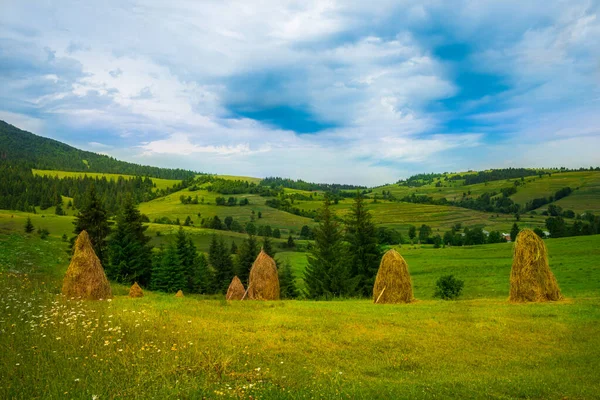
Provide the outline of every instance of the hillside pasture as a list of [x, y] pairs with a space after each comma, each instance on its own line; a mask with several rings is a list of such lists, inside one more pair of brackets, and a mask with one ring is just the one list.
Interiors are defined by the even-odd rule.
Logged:
[[[46, 170], [32, 169], [32, 172], [36, 175], [63, 178], [67, 177], [72, 178], [82, 178], [86, 176], [90, 178], [96, 178], [100, 179], [105, 178], [110, 181], [111, 180], [117, 181], [119, 177], [123, 177], [125, 179], [131, 179], [136, 177], [132, 175], [117, 174], [105, 173], [83, 172], [58, 171], [54, 170]], [[156, 189], [166, 189], [182, 182], [180, 180], [174, 180], [149, 177], [156, 186]]]

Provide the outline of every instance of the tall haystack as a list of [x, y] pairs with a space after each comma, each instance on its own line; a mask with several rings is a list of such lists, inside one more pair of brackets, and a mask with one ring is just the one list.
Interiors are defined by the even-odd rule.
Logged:
[[178, 290], [178, 291], [175, 296], [176, 297], [180, 298], [183, 297], [184, 297], [184, 295], [182, 291], [183, 290]]
[[237, 276], [235, 276], [229, 286], [227, 291], [226, 298], [228, 300], [242, 300], [244, 296], [245, 292], [244, 286], [240, 280]]
[[385, 253], [382, 258], [373, 289], [373, 301], [377, 304], [409, 303], [414, 300], [411, 278], [408, 269], [408, 265], [404, 259], [394, 248]]
[[134, 298], [143, 297], [144, 295], [143, 291], [136, 281], [131, 287], [130, 289], [129, 296], [130, 298]]
[[523, 229], [518, 235], [514, 243], [514, 253], [510, 279], [510, 295], [509, 300], [512, 302], [531, 302], [554, 301], [562, 299], [561, 293], [556, 280], [549, 267], [548, 261], [547, 250], [544, 241], [530, 229]]
[[261, 251], [252, 266], [249, 276], [248, 297], [249, 299], [258, 300], [279, 300], [280, 296], [280, 289], [278, 273], [275, 261], [261, 249]]
[[110, 285], [100, 261], [96, 255], [92, 246], [88, 233], [84, 229], [79, 235], [74, 246], [72, 259], [65, 275], [63, 283], [62, 292], [64, 296], [94, 300], [112, 298], [112, 291]]

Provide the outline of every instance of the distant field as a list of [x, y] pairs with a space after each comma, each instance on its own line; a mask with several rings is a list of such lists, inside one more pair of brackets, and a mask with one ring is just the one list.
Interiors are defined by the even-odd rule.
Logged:
[[[136, 177], [132, 175], [104, 173], [84, 172], [54, 171], [56, 170], [43, 170], [33, 169], [33, 174], [41, 176], [49, 176], [53, 177], [58, 176], [59, 178], [70, 177], [80, 177], [87, 176], [91, 178], [100, 178], [104, 177], [108, 180], [117, 180], [120, 176], [127, 179], [131, 179]], [[174, 180], [157, 178], [149, 177], [151, 178], [157, 189], [165, 189], [181, 182], [181, 180]]]
[[[194, 220], [195, 224], [199, 224], [202, 218], [212, 218], [216, 215], [223, 221], [225, 217], [230, 216], [243, 224], [250, 222], [253, 209], [255, 213], [255, 224], [260, 225], [269, 225], [273, 228], [277, 227], [281, 229], [299, 231], [303, 225], [311, 225], [315, 223], [310, 219], [298, 216], [269, 207], [264, 204], [267, 198], [256, 195], [244, 194], [231, 196], [239, 198], [248, 198], [251, 204], [244, 206], [216, 206], [216, 197], [221, 196], [228, 198], [230, 196], [204, 190], [190, 191], [186, 189], [139, 205], [140, 211], [148, 216], [151, 221], [157, 218], [165, 216], [174, 219], [178, 218], [183, 222], [188, 215]], [[204, 198], [204, 204], [182, 204], [180, 200], [181, 195], [194, 197], [198, 196], [200, 201]], [[262, 218], [258, 219], [258, 212], [261, 212]], [[200, 213], [201, 217], [196, 216]]]
[[[566, 209], [571, 209], [578, 213], [589, 211], [600, 210], [600, 203], [598, 199], [600, 195], [600, 171], [583, 171], [579, 172], [570, 172], [554, 173], [550, 176], [544, 175], [541, 179], [537, 176], [526, 177], [523, 185], [517, 187], [517, 193], [511, 196], [512, 201], [524, 205], [535, 198], [548, 197], [564, 187], [579, 188], [569, 196], [560, 200], [559, 205]], [[463, 185], [461, 181], [447, 181], [441, 180], [442, 187], [435, 187], [435, 183], [419, 187], [410, 187], [394, 184], [375, 188], [372, 192], [380, 194], [384, 191], [389, 191], [398, 198], [414, 194], [431, 196], [435, 199], [445, 198], [452, 201], [458, 200], [470, 192], [472, 196], [478, 196], [486, 192], [499, 192], [503, 188], [508, 188], [514, 186], [514, 180], [501, 180], [471, 185]]]
[[216, 175], [217, 178], [219, 178], [227, 180], [237, 180], [246, 181], [250, 183], [253, 183], [258, 184], [264, 179], [262, 178], [250, 177], [244, 176], [224, 175]]

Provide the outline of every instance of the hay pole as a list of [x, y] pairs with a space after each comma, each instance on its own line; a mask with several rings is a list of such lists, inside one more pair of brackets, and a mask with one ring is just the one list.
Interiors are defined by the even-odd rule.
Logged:
[[241, 300], [244, 300], [251, 286], [252, 285], [249, 285], [244, 294], [244, 295]]
[[376, 301], [375, 300], [375, 304], [377, 304], [383, 294], [386, 289], [386, 287], [384, 287], [378, 297]]

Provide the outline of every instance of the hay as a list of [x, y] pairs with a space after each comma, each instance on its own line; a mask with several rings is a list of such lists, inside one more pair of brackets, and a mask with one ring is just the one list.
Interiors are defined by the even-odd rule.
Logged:
[[175, 296], [176, 297], [180, 298], [184, 297], [184, 295], [182, 291], [183, 290], [178, 290], [178, 291]]
[[409, 303], [414, 300], [411, 280], [407, 264], [403, 258], [396, 250], [392, 249], [385, 253], [382, 258], [373, 289], [373, 301], [377, 304]]
[[514, 243], [514, 254], [510, 280], [510, 293], [509, 300], [512, 302], [533, 302], [554, 301], [562, 299], [562, 296], [559, 287], [555, 278], [549, 267], [548, 261], [547, 250], [544, 241], [530, 229], [523, 229], [518, 235]]
[[274, 260], [262, 250], [261, 251], [252, 266], [249, 276], [248, 297], [253, 300], [279, 300], [280, 296], [280, 288], [277, 268]]
[[134, 298], [143, 297], [144, 295], [143, 291], [136, 281], [131, 287], [130, 289], [129, 296], [130, 298]]
[[245, 292], [244, 286], [240, 280], [237, 276], [235, 276], [229, 286], [227, 291], [226, 298], [228, 300], [242, 300], [244, 296]]
[[112, 298], [112, 291], [110, 285], [100, 261], [96, 255], [92, 246], [88, 233], [84, 229], [79, 235], [74, 246], [72, 258], [64, 278], [62, 290], [62, 294], [70, 298], [79, 298], [95, 300]]

